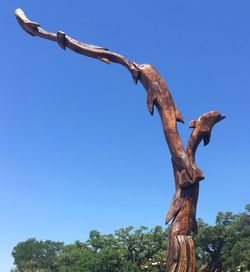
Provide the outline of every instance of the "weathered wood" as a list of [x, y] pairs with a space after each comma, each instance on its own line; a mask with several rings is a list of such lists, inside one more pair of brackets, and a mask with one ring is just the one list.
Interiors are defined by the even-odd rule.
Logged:
[[168, 251], [168, 253], [167, 272], [194, 272], [195, 270], [195, 248], [193, 238], [190, 236], [183, 235], [179, 235], [171, 238], [170, 242], [169, 240], [170, 249], [172, 249]]
[[[170, 237], [180, 235], [189, 235], [192, 231], [197, 233], [196, 210], [197, 205], [199, 190], [199, 182], [197, 182], [188, 186], [183, 186], [181, 177], [178, 171], [178, 167], [173, 160], [173, 165], [175, 181], [175, 185], [176, 191], [174, 196], [168, 213], [166, 219], [166, 223], [170, 222], [171, 218], [173, 220], [170, 232]], [[200, 144], [203, 139], [205, 145], [207, 145], [211, 136], [211, 132], [214, 125], [224, 119], [225, 117], [218, 112], [213, 111], [202, 115], [199, 119], [195, 121], [191, 121], [190, 126], [193, 130], [189, 139], [188, 144], [186, 149], [186, 153], [191, 164], [194, 165], [195, 163], [195, 153], [199, 144]]]
[[[188, 249], [187, 254], [188, 265], [185, 271], [191, 272], [195, 272], [195, 248], [192, 237], [188, 236], [192, 231], [197, 232], [196, 212], [199, 190], [199, 182], [197, 182], [188, 186], [183, 186], [181, 177], [178, 171], [178, 169], [174, 161], [172, 161], [174, 172], [176, 191], [166, 218], [166, 223], [173, 219], [169, 235], [169, 251], [174, 251], [175, 249], [171, 247], [173, 238], [182, 235], [186, 235], [188, 241], [186, 244]], [[186, 153], [192, 165], [195, 165], [195, 153], [199, 144], [204, 140], [204, 146], [208, 144], [211, 136], [211, 132], [214, 125], [225, 118], [218, 112], [210, 112], [203, 115], [196, 121], [191, 121], [190, 126], [193, 130], [189, 139], [186, 151]], [[171, 256], [168, 254], [167, 263], [172, 263]], [[182, 259], [179, 259], [180, 267], [182, 267]], [[177, 266], [176, 272], [179, 272], [179, 266]]]
[[206, 263], [205, 265], [204, 263], [198, 271], [199, 272], [205, 272], [207, 268], [208, 264]]
[[[146, 90], [147, 96], [147, 107], [152, 116], [154, 111], [154, 106], [157, 108], [162, 122], [165, 138], [171, 154], [175, 181], [175, 193], [168, 213], [166, 217], [166, 223], [172, 222], [171, 228], [169, 234], [169, 240], [167, 262], [167, 271], [176, 272], [195, 272], [195, 248], [193, 240], [191, 236], [189, 236], [192, 231], [197, 232], [196, 213], [196, 209], [199, 191], [199, 182], [205, 178], [202, 172], [196, 165], [195, 160], [195, 153], [199, 144], [203, 140], [205, 146], [209, 143], [212, 129], [214, 125], [225, 118], [218, 112], [210, 112], [203, 115], [197, 120], [190, 122], [190, 128], [194, 128], [188, 142], [187, 148], [185, 149], [179, 135], [176, 122], [184, 122], [182, 115], [175, 105], [173, 98], [166, 83], [155, 68], [149, 64], [138, 64], [117, 53], [112, 52], [105, 48], [78, 41], [70, 37], [61, 31], [54, 33], [48, 32], [42, 29], [39, 23], [33, 22], [29, 20], [21, 9], [17, 9], [15, 15], [19, 23], [24, 30], [32, 36], [36, 36], [56, 42], [63, 49], [69, 48], [75, 52], [104, 62], [108, 64], [112, 62], [120, 64], [129, 70], [135, 83], [140, 81]], [[204, 271], [204, 265], [200, 272]]]
[[27, 32], [33, 36], [38, 36], [58, 43], [62, 49], [68, 48], [80, 54], [100, 60], [110, 64], [112, 62], [121, 64], [129, 70], [135, 82], [140, 81], [144, 87], [147, 93], [147, 105], [150, 112], [153, 116], [154, 106], [158, 109], [162, 122], [165, 137], [172, 156], [178, 168], [179, 174], [186, 183], [186, 185], [192, 184], [204, 178], [201, 172], [196, 165], [192, 165], [186, 153], [178, 133], [176, 122], [180, 122], [184, 123], [183, 117], [175, 105], [174, 101], [166, 83], [155, 68], [149, 64], [137, 64], [134, 62], [119, 54], [112, 52], [105, 48], [78, 41], [70, 37], [61, 31], [56, 34], [43, 30], [38, 23], [35, 23], [29, 20], [21, 9], [17, 9], [15, 13], [17, 19], [22, 28]]
[[190, 236], [186, 236], [186, 238], [188, 241], [187, 243], [189, 255], [189, 259], [188, 272], [196, 271], [195, 270], [196, 263], [195, 246], [194, 241], [192, 237]]

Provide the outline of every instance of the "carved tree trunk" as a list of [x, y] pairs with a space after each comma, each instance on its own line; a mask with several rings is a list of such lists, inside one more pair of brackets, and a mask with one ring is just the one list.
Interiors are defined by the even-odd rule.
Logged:
[[[17, 19], [22, 28], [32, 36], [36, 36], [56, 42], [63, 49], [68, 48], [80, 54], [100, 60], [108, 64], [112, 62], [120, 64], [129, 70], [136, 84], [139, 80], [144, 87], [147, 93], [147, 104], [149, 112], [153, 115], [155, 105], [161, 118], [165, 137], [171, 154], [175, 180], [175, 187], [176, 191], [173, 200], [166, 218], [166, 223], [172, 222], [169, 236], [169, 240], [167, 262], [167, 272], [195, 272], [195, 248], [193, 239], [190, 235], [191, 231], [197, 231], [196, 215], [196, 211], [199, 189], [199, 183], [204, 177], [202, 171], [195, 165], [195, 152], [200, 142], [204, 139], [204, 145], [208, 145], [213, 126], [224, 118], [219, 112], [210, 112], [203, 115], [197, 120], [190, 123], [190, 126], [193, 130], [188, 143], [187, 149], [185, 150], [178, 133], [176, 122], [184, 122], [183, 118], [180, 112], [176, 107], [174, 101], [166, 83], [154, 67], [148, 64], [137, 64], [118, 54], [110, 51], [104, 48], [77, 41], [60, 31], [56, 33], [47, 32], [41, 28], [39, 23], [33, 22], [29, 20], [21, 9], [17, 9], [15, 13]], [[206, 266], [202, 266], [200, 272], [205, 271]]]
[[[193, 239], [190, 235], [191, 231], [197, 233], [196, 210], [199, 192], [199, 181], [187, 183], [188, 182], [183, 182], [183, 176], [180, 175], [177, 164], [172, 159], [175, 181], [175, 187], [176, 191], [166, 218], [166, 223], [173, 219], [169, 234], [167, 262], [167, 272], [195, 272], [195, 247]], [[201, 116], [198, 120], [190, 122], [190, 128], [193, 128], [186, 150], [186, 154], [192, 165], [195, 165], [195, 154], [198, 146], [203, 139], [205, 146], [209, 143], [213, 126], [217, 123], [225, 118], [225, 117], [216, 112], [210, 112]], [[199, 272], [205, 272], [207, 265], [207, 263], [200, 268]]]
[[175, 272], [186, 271], [191, 272], [195, 271], [196, 260], [195, 257], [195, 249], [194, 242], [192, 236], [183, 235], [179, 235], [175, 237], [172, 237], [169, 243], [171, 250], [168, 251], [167, 264], [167, 271], [170, 272]]

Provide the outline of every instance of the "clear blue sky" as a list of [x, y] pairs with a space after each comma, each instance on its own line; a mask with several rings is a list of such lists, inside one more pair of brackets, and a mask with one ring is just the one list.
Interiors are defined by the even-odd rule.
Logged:
[[1, 41], [0, 120], [0, 221], [0, 272], [8, 272], [12, 266], [11, 251], [16, 244], [31, 237], [61, 241], [68, 243], [78, 240], [86, 241], [90, 230], [96, 229], [104, 233], [111, 233], [116, 229], [130, 225], [152, 227], [163, 223], [174, 192], [174, 185], [169, 152], [165, 142], [158, 113], [152, 118], [147, 110], [145, 92], [141, 85], [135, 86], [129, 74], [124, 68], [114, 64], [109, 66], [101, 62], [78, 55], [70, 51], [64, 52], [54, 43], [27, 35], [18, 25], [14, 16], [15, 8], [21, 7], [31, 19], [40, 23], [44, 29], [55, 32], [61, 30], [82, 41], [103, 46], [120, 53], [139, 63], [151, 63], [158, 69], [167, 82], [177, 105], [183, 114], [186, 124], [178, 126], [185, 143], [191, 131], [187, 128], [189, 121], [210, 110], [217, 110], [228, 117], [214, 128], [211, 142], [206, 148], [200, 147], [197, 156], [197, 163], [207, 177], [202, 183], [197, 215], [212, 224], [218, 211], [241, 212], [249, 201], [249, 182], [250, 124], [249, 120], [250, 108], [250, 0], [168, 1], [113, 1], [42, 1], [12, 0], [1, 3], [0, 20]]

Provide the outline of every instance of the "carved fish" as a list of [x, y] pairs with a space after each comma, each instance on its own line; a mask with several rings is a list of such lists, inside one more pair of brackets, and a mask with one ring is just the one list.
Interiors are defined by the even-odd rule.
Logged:
[[[199, 182], [187, 187], [181, 187], [179, 179], [181, 178], [177, 170], [176, 165], [174, 161], [172, 161], [174, 170], [176, 190], [165, 221], [167, 225], [172, 218], [173, 220], [171, 231], [172, 236], [183, 234], [189, 235], [191, 231], [197, 232], [196, 209], [199, 191]], [[213, 126], [225, 118], [225, 116], [223, 116], [218, 112], [212, 111], [202, 115], [199, 119], [191, 121], [189, 127], [193, 129], [187, 145], [186, 152], [191, 163], [195, 164], [195, 153], [199, 144], [203, 140], [205, 146], [209, 143]]]
[[167, 85], [161, 76], [153, 66], [146, 64], [137, 64], [118, 54], [101, 47], [80, 42], [66, 35], [64, 32], [60, 31], [56, 34], [43, 30], [38, 23], [35, 23], [29, 20], [21, 9], [17, 9], [15, 13], [17, 19], [22, 28], [30, 34], [34, 36], [37, 36], [57, 42], [62, 49], [69, 48], [77, 53], [85, 55], [89, 57], [95, 58], [109, 64], [111, 62], [119, 63], [127, 68], [130, 72], [135, 83], [137, 83], [139, 79], [147, 91], [147, 106], [150, 112], [153, 116], [154, 104], [157, 108], [162, 120], [165, 136], [173, 158], [177, 166], [181, 176], [180, 182], [182, 186], [187, 186], [199, 180], [203, 179], [203, 174], [195, 165], [190, 162], [184, 149], [177, 130], [176, 122], [184, 122], [183, 118], [180, 112], [176, 107]]
[[80, 42], [68, 36], [63, 32], [60, 31], [56, 34], [43, 30], [38, 23], [35, 23], [29, 20], [21, 9], [17, 9], [15, 13], [17, 19], [22, 28], [30, 34], [34, 36], [38, 36], [58, 43], [60, 47], [64, 49], [68, 48], [80, 54], [97, 59], [109, 64], [111, 62], [120, 64], [126, 67], [130, 72], [135, 83], [139, 80], [141, 81], [147, 92], [147, 105], [150, 113], [153, 114], [154, 105], [156, 106], [161, 117], [164, 129], [164, 133], [173, 158], [182, 177], [180, 180], [182, 186], [187, 186], [203, 178], [201, 171], [196, 166], [191, 164], [184, 149], [177, 131], [176, 122], [184, 122], [183, 118], [180, 112], [175, 106], [173, 99], [165, 82], [153, 66], [146, 64], [136, 64], [125, 57], [101, 47], [92, 45], [82, 42]]
[[175, 105], [174, 101], [166, 83], [155, 68], [151, 65], [145, 64], [140, 65], [136, 64], [136, 68], [138, 68], [139, 74], [138, 78], [141, 82], [146, 90], [147, 94], [147, 104], [149, 112], [153, 115], [154, 105], [155, 105], [159, 112], [160, 116], [162, 120], [165, 137], [167, 141], [172, 157], [176, 164], [178, 170], [181, 176], [180, 180], [181, 186], [187, 186], [191, 184], [204, 178], [202, 172], [198, 168], [198, 167], [191, 163], [185, 151], [182, 143], [179, 136], [177, 128], [176, 122], [180, 122], [184, 123], [183, 117], [178, 109]]
[[210, 142], [211, 134], [212, 129], [215, 124], [219, 122], [225, 118], [225, 116], [222, 116], [219, 112], [213, 111], [212, 111], [202, 115], [199, 119], [196, 120], [192, 120], [189, 125], [190, 128], [194, 128], [191, 135], [187, 148], [187, 154], [194, 159], [194, 155], [197, 148], [201, 141], [203, 140], [205, 146]]

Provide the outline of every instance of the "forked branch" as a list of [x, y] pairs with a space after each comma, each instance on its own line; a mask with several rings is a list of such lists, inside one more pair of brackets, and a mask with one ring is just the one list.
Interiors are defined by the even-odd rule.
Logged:
[[[175, 162], [172, 160], [173, 164], [176, 190], [168, 213], [166, 219], [167, 224], [172, 218], [173, 220], [169, 234], [169, 247], [167, 259], [167, 272], [195, 271], [195, 249], [192, 237], [189, 236], [192, 231], [197, 233], [196, 211], [199, 192], [199, 181], [189, 186], [183, 186], [181, 177], [176, 168]], [[204, 114], [196, 121], [191, 121], [190, 126], [193, 130], [189, 139], [186, 151], [189, 159], [193, 165], [195, 162], [195, 153], [199, 144], [200, 144], [203, 139], [205, 146], [209, 143], [212, 129], [214, 125], [224, 119], [225, 117], [218, 112], [211, 112]], [[202, 272], [206, 270], [207, 264], [200, 268], [199, 272]], [[176, 244], [180, 245], [177, 248]]]
[[[166, 223], [169, 223], [172, 218], [174, 218], [172, 225], [171, 236], [184, 235], [189, 235], [191, 231], [196, 232], [197, 228], [196, 218], [196, 208], [198, 199], [199, 187], [199, 183], [195, 183], [191, 186], [186, 186], [185, 181], [181, 178], [180, 174], [177, 170], [177, 166], [173, 160], [173, 165], [175, 180], [176, 191], [174, 196], [168, 213], [166, 219]], [[193, 166], [195, 163], [195, 154], [198, 146], [203, 139], [205, 146], [209, 143], [213, 126], [225, 118], [225, 116], [223, 116], [218, 112], [212, 111], [202, 115], [198, 120], [192, 121], [190, 123], [190, 128], [193, 128], [186, 150], [187, 155]]]

